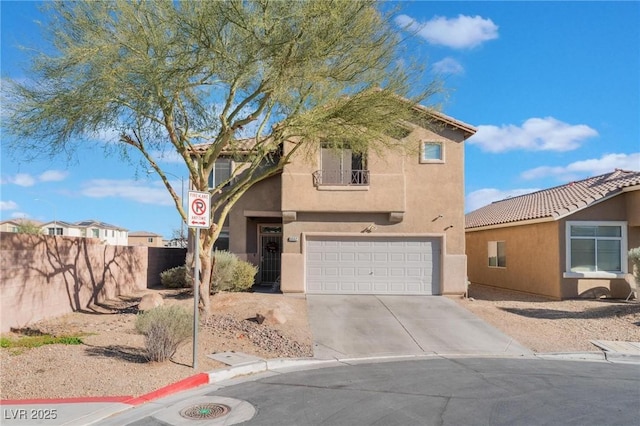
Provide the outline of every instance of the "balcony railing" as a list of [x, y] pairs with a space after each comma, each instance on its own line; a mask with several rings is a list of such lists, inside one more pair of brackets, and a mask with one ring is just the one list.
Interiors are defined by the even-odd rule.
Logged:
[[360, 186], [365, 186], [369, 185], [369, 170], [319, 170], [313, 173], [314, 186], [329, 185]]

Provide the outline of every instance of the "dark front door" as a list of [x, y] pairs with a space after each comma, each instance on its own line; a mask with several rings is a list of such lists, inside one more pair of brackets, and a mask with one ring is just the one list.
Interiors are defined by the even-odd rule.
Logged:
[[279, 281], [281, 266], [282, 238], [282, 227], [279, 225], [259, 225], [260, 254], [259, 283], [266, 284], [271, 284]]

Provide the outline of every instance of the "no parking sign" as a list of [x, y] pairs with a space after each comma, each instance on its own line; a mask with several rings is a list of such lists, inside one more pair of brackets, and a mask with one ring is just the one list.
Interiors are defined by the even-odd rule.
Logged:
[[206, 192], [189, 191], [188, 196], [189, 215], [188, 216], [188, 226], [196, 228], [210, 228], [210, 194]]

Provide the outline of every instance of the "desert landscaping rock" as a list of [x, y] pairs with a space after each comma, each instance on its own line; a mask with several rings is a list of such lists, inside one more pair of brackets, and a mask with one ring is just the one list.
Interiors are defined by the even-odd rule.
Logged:
[[159, 293], [153, 293], [149, 294], [146, 294], [142, 297], [138, 306], [138, 311], [146, 311], [163, 305], [164, 301], [162, 297]]

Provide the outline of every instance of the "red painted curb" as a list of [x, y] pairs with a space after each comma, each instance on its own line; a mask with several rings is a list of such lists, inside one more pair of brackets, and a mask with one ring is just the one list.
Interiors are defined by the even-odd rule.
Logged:
[[125, 403], [133, 398], [133, 396], [108, 396], [106, 397], [83, 397], [69, 398], [47, 399], [37, 399], [15, 400], [0, 400], [0, 405], [11, 405], [44, 404], [54, 404], [77, 403], [101, 403], [120, 402]]
[[190, 389], [205, 384], [209, 384], [209, 375], [205, 373], [200, 373], [141, 396], [137, 397], [129, 396], [86, 397], [69, 398], [47, 399], [6, 400], [0, 400], [0, 405], [14, 405], [57, 404], [85, 403], [123, 403], [136, 406], [177, 392]]
[[205, 384], [209, 384], [209, 375], [205, 373], [200, 373], [195, 375], [159, 389], [144, 395], [123, 401], [124, 403], [132, 405], [140, 405], [158, 398], [170, 395], [177, 392], [186, 390]]

